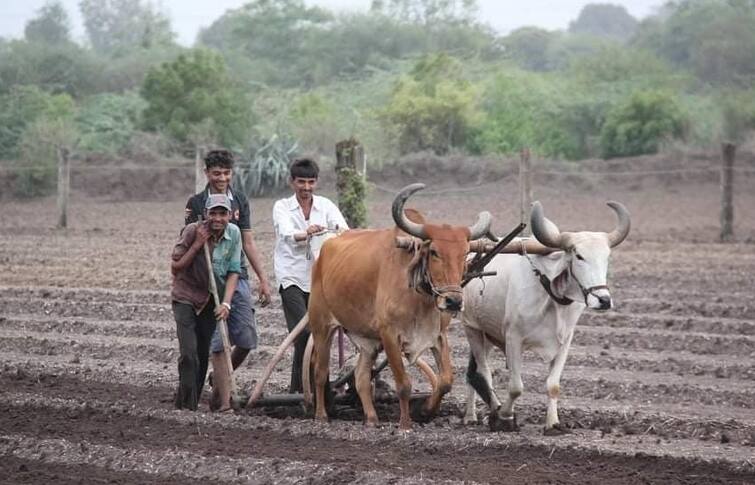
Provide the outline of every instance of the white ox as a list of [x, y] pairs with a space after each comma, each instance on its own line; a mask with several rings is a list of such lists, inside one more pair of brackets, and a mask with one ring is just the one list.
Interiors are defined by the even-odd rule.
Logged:
[[[524, 390], [521, 375], [523, 350], [532, 349], [551, 365], [546, 385], [548, 398], [545, 434], [558, 434], [564, 431], [558, 421], [557, 402], [560, 392], [560, 380], [577, 322], [586, 307], [598, 310], [609, 310], [613, 304], [606, 280], [611, 249], [623, 241], [630, 230], [630, 216], [625, 207], [617, 202], [607, 202], [619, 218], [617, 226], [612, 232], [559, 232], [557, 226], [544, 217], [540, 202], [535, 202], [532, 207], [531, 224], [533, 235], [542, 244], [540, 254], [498, 254], [484, 270], [497, 272], [496, 276], [471, 282], [465, 287], [462, 320], [471, 351], [467, 372], [468, 390], [464, 423], [476, 423], [475, 390], [485, 402], [490, 410], [489, 425], [492, 431], [514, 431], [518, 429], [514, 412], [514, 403]], [[503, 350], [510, 373], [508, 395], [502, 405], [495, 393], [487, 357], [493, 344]], [[535, 269], [546, 276], [547, 280], [536, 273]], [[532, 250], [534, 241], [528, 241]]]

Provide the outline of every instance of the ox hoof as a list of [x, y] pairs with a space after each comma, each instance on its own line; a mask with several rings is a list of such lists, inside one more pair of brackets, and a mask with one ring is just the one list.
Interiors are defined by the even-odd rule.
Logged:
[[496, 432], [519, 432], [519, 427], [516, 420], [516, 415], [508, 416], [500, 416], [495, 413], [491, 413], [489, 417], [489, 427], [491, 431]]
[[463, 419], [463, 424], [466, 425], [476, 425], [478, 424], [478, 420], [476, 416], [472, 417], [465, 416]]
[[559, 436], [572, 433], [571, 431], [559, 423], [556, 424], [549, 428], [546, 427], [543, 432], [544, 436]]
[[376, 419], [366, 419], [364, 423], [365, 427], [368, 428], [374, 429], [379, 427], [379, 421]]
[[425, 407], [425, 401], [417, 400], [412, 402], [410, 411], [410, 415], [413, 421], [420, 423], [427, 423], [434, 417], [435, 413], [428, 411]]

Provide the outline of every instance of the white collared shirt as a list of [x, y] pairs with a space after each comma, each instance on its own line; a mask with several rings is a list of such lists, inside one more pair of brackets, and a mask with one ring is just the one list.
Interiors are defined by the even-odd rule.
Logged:
[[[313, 195], [313, 202], [309, 220], [306, 220], [295, 195], [276, 201], [273, 208], [273, 222], [276, 238], [274, 254], [274, 270], [278, 285], [285, 289], [294, 284], [306, 292], [310, 292], [311, 270], [318, 253], [320, 245], [329, 234], [313, 237], [309, 243], [306, 239], [298, 242], [294, 238], [294, 234], [306, 232], [308, 226], [316, 224], [331, 229], [347, 230], [348, 226], [338, 207], [331, 201], [323, 196]], [[308, 251], [311, 255], [308, 259]]]

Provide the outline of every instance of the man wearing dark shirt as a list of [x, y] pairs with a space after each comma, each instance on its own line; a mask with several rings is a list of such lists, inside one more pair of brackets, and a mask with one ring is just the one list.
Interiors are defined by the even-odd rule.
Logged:
[[[216, 319], [228, 319], [231, 308], [231, 303], [239, 277], [241, 256], [241, 236], [238, 227], [229, 223], [230, 217], [230, 202], [225, 195], [219, 194], [208, 198], [205, 221], [186, 226], [172, 252], [171, 270], [173, 277], [171, 295], [180, 353], [178, 361], [179, 384], [175, 402], [176, 408], [196, 410], [198, 405], [207, 370], [211, 336], [215, 333]], [[216, 308], [209, 292], [210, 270], [221, 284], [218, 289], [221, 304]], [[203, 252], [203, 244], [208, 244], [212, 258], [212, 268], [208, 268]]]
[[[258, 302], [265, 307], [270, 301], [270, 285], [261, 261], [261, 257], [254, 241], [250, 220], [250, 210], [248, 201], [242, 192], [233, 190], [230, 185], [234, 163], [234, 155], [226, 150], [211, 150], [205, 157], [205, 172], [208, 183], [205, 189], [188, 200], [185, 211], [185, 224], [189, 224], [198, 220], [198, 216], [202, 214], [205, 202], [210, 194], [226, 194], [231, 203], [230, 222], [240, 228], [242, 240], [241, 272], [231, 306], [228, 322], [229, 336], [234, 347], [231, 358], [233, 369], [237, 368], [243, 363], [249, 352], [257, 346], [257, 336], [253, 304], [246, 261], [247, 257], [259, 281], [258, 292]], [[212, 353], [222, 352], [222, 342], [217, 330], [212, 339]], [[213, 407], [217, 404], [213, 395]]]

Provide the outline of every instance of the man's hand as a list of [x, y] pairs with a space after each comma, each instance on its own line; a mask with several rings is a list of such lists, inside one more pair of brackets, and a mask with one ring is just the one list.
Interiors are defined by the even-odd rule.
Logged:
[[260, 306], [265, 307], [270, 304], [271, 300], [271, 288], [269, 283], [266, 279], [264, 280], [260, 280], [258, 290], [258, 302]]
[[210, 231], [207, 225], [204, 222], [197, 224], [196, 234], [194, 244], [198, 246], [202, 246], [209, 240], [210, 236]]
[[227, 306], [223, 304], [222, 304], [215, 308], [215, 309], [214, 313], [216, 317], [217, 320], [227, 320], [229, 316], [230, 312], [230, 308]]
[[308, 236], [311, 236], [318, 233], [322, 232], [326, 230], [326, 229], [327, 228], [317, 224], [312, 224], [307, 228], [306, 232]]

